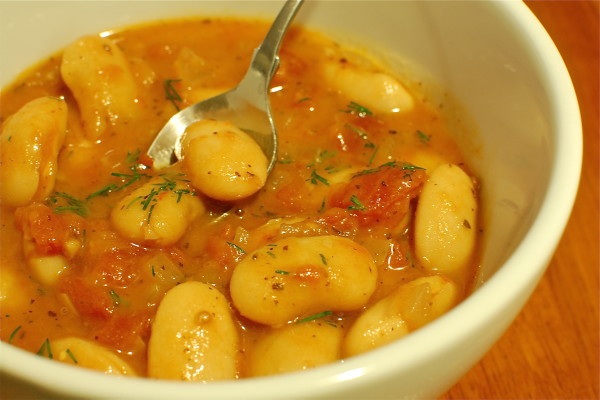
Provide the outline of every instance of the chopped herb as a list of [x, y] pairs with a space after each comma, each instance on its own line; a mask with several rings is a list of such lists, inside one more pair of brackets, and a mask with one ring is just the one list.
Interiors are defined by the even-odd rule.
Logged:
[[270, 251], [267, 251], [266, 254], [268, 254], [270, 257], [275, 258], [276, 258], [276, 255]]
[[150, 176], [144, 173], [140, 172], [140, 165], [133, 165], [129, 168], [132, 174], [120, 173], [111, 173], [111, 175], [122, 179], [122, 183], [120, 185], [115, 183], [111, 183], [107, 185], [99, 190], [87, 196], [86, 200], [89, 200], [95, 197], [100, 196], [107, 196], [108, 194], [122, 190], [127, 187], [144, 177], [149, 178]]
[[364, 144], [364, 147], [367, 148], [374, 148], [376, 147], [374, 143], [370, 142], [368, 142]]
[[146, 219], [147, 224], [150, 224], [150, 220], [153, 213], [154, 207], [155, 209], [156, 204], [152, 204], [149, 211], [148, 210], [147, 221]]
[[290, 273], [289, 271], [279, 270], [275, 270], [275, 273], [285, 275], [289, 275]]
[[391, 167], [400, 168], [401, 170], [408, 171], [419, 170], [423, 170], [426, 168], [416, 166], [412, 164], [404, 162], [400, 163], [394, 161], [390, 161], [379, 166], [371, 169], [360, 171], [353, 175], [352, 178], [353, 178], [367, 174], [376, 173], [381, 171], [385, 167]]
[[345, 112], [355, 114], [356, 114], [361, 117], [369, 116], [373, 114], [369, 109], [353, 101], [352, 101], [347, 105], [347, 109], [343, 111]]
[[319, 182], [323, 183], [324, 185], [329, 186], [329, 184], [328, 180], [317, 173], [316, 170], [312, 170], [311, 175], [309, 179], [311, 183], [316, 185]]
[[356, 133], [357, 133], [360, 138], [364, 140], [368, 140], [368, 133], [363, 130], [348, 123], [346, 123], [345, 126], [346, 127]]
[[431, 137], [422, 132], [423, 131], [417, 130], [416, 132], [421, 142], [426, 143], [427, 143], [430, 141]]
[[232, 247], [240, 253], [242, 254], [246, 254], [246, 253], [242, 248], [235, 244], [230, 242], [225, 242]]
[[277, 161], [281, 164], [291, 164], [292, 162], [291, 158], [290, 160], [290, 155], [287, 153], [286, 153], [282, 155], [282, 157]]
[[302, 319], [297, 321], [296, 323], [302, 323], [307, 322], [318, 319], [328, 316], [332, 314], [332, 311], [324, 311], [308, 317]]
[[141, 152], [140, 149], [138, 149], [132, 153], [130, 152], [127, 153], [127, 157], [126, 159], [129, 164], [133, 164], [138, 162], [140, 155]]
[[180, 111], [180, 106], [177, 104], [183, 100], [172, 83], [180, 82], [182, 79], [167, 79], [164, 83], [165, 95], [166, 99], [170, 101], [176, 109], [178, 111]]
[[75, 364], [78, 364], [78, 362], [71, 350], [68, 347], [66, 350], [66, 353], [71, 359]]
[[153, 277], [157, 276], [156, 275], [155, 268], [153, 264], [151, 267], [151, 272]]
[[327, 260], [324, 254], [319, 254], [321, 258], [323, 264], [326, 265], [327, 265]]
[[86, 200], [88, 200], [94, 197], [101, 196], [106, 196], [117, 188], [117, 184], [113, 183], [107, 185], [99, 190], [87, 196]]
[[366, 210], [366, 208], [360, 201], [356, 195], [352, 195], [350, 199], [350, 201], [355, 205], [353, 206], [349, 206], [348, 209], [351, 210], [357, 210], [362, 211]]
[[137, 201], [144, 198], [144, 196], [138, 196], [136, 197], [127, 204], [125, 208], [128, 209], [130, 207]]
[[54, 192], [54, 194], [49, 197], [48, 201], [54, 208], [54, 212], [58, 214], [63, 214], [66, 212], [71, 212], [84, 217], [86, 216], [88, 211], [85, 202], [77, 199], [66, 193], [62, 192]]
[[321, 213], [323, 212], [326, 206], [326, 201], [325, 197], [322, 201], [321, 205], [318, 212]]
[[180, 174], [172, 178], [161, 174], [163, 181], [153, 184], [149, 193], [144, 196], [138, 196], [131, 201], [129, 203], [126, 207], [127, 209], [139, 201], [143, 211], [148, 211], [147, 222], [149, 224], [159, 194], [164, 191], [169, 191], [177, 195], [177, 203], [181, 200], [182, 196], [186, 194], [193, 196], [196, 194], [189, 189], [181, 188], [177, 189], [177, 182], [188, 182], [188, 180], [179, 178], [178, 177], [184, 174]]
[[8, 343], [11, 343], [14, 338], [18, 332], [22, 329], [22, 326], [19, 326], [15, 328], [10, 335], [8, 341]]
[[52, 354], [50, 342], [48, 338], [47, 337], [36, 354], [40, 356], [44, 356], [44, 354], [46, 354], [48, 358], [52, 359], [53, 358], [53, 354]]
[[320, 152], [318, 156], [317, 162], [321, 162], [329, 158], [334, 157], [337, 153], [336, 151], [332, 151], [324, 150]]
[[121, 304], [122, 299], [121, 298], [115, 291], [111, 289], [109, 292], [110, 295], [114, 305], [117, 306], [120, 304]]
[[367, 164], [367, 166], [371, 166], [372, 163], [379, 149], [379, 146], [376, 146]]
[[321, 163], [327, 159], [333, 157], [338, 153], [334, 151], [323, 150], [318, 152], [318, 154], [314, 161], [308, 164], [306, 168], [310, 168], [312, 167], [316, 164]]
[[299, 100], [298, 101], [299, 103], [304, 102], [310, 100], [310, 97], [305, 97]]

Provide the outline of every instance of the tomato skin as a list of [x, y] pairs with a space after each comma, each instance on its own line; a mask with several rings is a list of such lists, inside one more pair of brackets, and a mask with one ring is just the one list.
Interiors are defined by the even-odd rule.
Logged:
[[29, 205], [18, 208], [15, 212], [15, 219], [17, 226], [24, 234], [29, 239], [34, 243], [36, 251], [40, 256], [53, 255], [64, 253], [67, 241], [73, 238], [83, 230], [84, 223], [84, 219], [74, 214], [59, 214], [55, 212], [49, 207], [39, 202], [36, 202]]
[[235, 235], [235, 230], [232, 224], [227, 224], [208, 238], [206, 247], [206, 251], [209, 256], [223, 267], [228, 266], [235, 265], [237, 259], [240, 255], [238, 250], [235, 249], [233, 245], [229, 244], [234, 241]]
[[142, 312], [135, 312], [114, 314], [111, 318], [97, 327], [94, 331], [96, 340], [101, 343], [126, 352], [136, 350], [140, 343], [144, 342], [149, 338], [151, 322], [150, 311], [144, 311]]
[[358, 231], [359, 225], [359, 221], [357, 217], [348, 210], [335, 207], [327, 210], [321, 215], [315, 219], [315, 222], [325, 225], [335, 234], [347, 237], [354, 237]]
[[331, 196], [329, 203], [330, 207], [337, 207], [347, 209], [356, 215], [361, 225], [366, 226], [377, 224], [385, 224], [391, 226], [397, 225], [408, 213], [411, 200], [418, 196], [427, 176], [424, 170], [401, 164], [395, 164], [383, 165], [374, 169], [370, 172], [354, 176], [349, 183], [345, 185]]
[[88, 281], [80, 277], [68, 277], [60, 283], [59, 290], [67, 295], [73, 306], [81, 316], [87, 319], [106, 320], [110, 317], [114, 310], [114, 303], [110, 296], [109, 290], [105, 287]]

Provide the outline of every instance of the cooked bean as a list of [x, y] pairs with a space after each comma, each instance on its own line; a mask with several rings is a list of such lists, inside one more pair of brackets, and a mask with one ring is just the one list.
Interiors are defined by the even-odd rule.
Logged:
[[344, 356], [353, 356], [381, 346], [401, 337], [431, 321], [450, 309], [455, 304], [457, 296], [457, 288], [453, 282], [438, 276], [419, 278], [401, 286], [362, 313], [349, 330], [344, 343]]
[[77, 102], [81, 116], [82, 123], [88, 139], [95, 140], [109, 128], [118, 122], [126, 123], [134, 119], [139, 102], [137, 85], [125, 55], [111, 39], [95, 36], [84, 36], [73, 43], [64, 50], [61, 67], [61, 74], [64, 81], [71, 91]]
[[329, 363], [339, 359], [343, 334], [343, 329], [332, 324], [319, 320], [292, 324], [275, 330], [257, 342], [251, 354], [248, 369], [251, 376], [261, 376], [302, 370]]
[[374, 112], [383, 113], [407, 111], [414, 107], [414, 100], [412, 96], [404, 86], [395, 78], [381, 71], [374, 71], [358, 68], [350, 64], [331, 63], [325, 67], [325, 75], [330, 83], [346, 96], [361, 105]]
[[209, 120], [202, 120], [188, 127], [182, 149], [185, 168], [192, 181], [192, 185], [211, 198], [227, 201], [245, 198], [255, 193], [264, 186], [266, 181], [268, 161], [258, 145], [252, 138], [229, 122]]
[[149, 377], [190, 381], [208, 381], [237, 378], [237, 359], [239, 348], [239, 336], [232, 318], [231, 310], [225, 297], [214, 287], [199, 282], [191, 281], [177, 286], [169, 290], [161, 302], [152, 326], [152, 331], [148, 351], [148, 373]]
[[458, 166], [451, 164], [442, 164], [434, 170], [425, 184], [418, 202], [415, 220], [415, 252], [420, 261], [428, 270], [443, 272], [457, 272], [467, 268], [473, 255], [476, 239], [477, 223], [476, 219], [477, 205], [473, 183], [470, 177]]
[[49, 345], [54, 356], [58, 360], [66, 363], [73, 364], [83, 367], [97, 370], [109, 374], [136, 376], [137, 375], [131, 366], [116, 354], [103, 346], [97, 344], [80, 338], [72, 337], [67, 337], [50, 342]]
[[152, 180], [138, 188], [122, 199], [113, 209], [111, 213], [111, 222], [115, 229], [122, 235], [137, 243], [155, 246], [166, 246], [174, 243], [181, 238], [191, 221], [197, 216], [204, 212], [204, 206], [199, 198], [193, 194], [192, 189], [183, 180], [160, 177]]
[[376, 287], [377, 272], [371, 256], [366, 249], [349, 239], [336, 236], [315, 236], [313, 237], [293, 237], [280, 240], [270, 245], [264, 246], [250, 254], [237, 265], [233, 273], [230, 284], [230, 291], [234, 304], [241, 314], [254, 321], [269, 325], [278, 325], [327, 310], [342, 311], [357, 310], [365, 305]]
[[67, 119], [67, 105], [61, 98], [43, 97], [31, 101], [23, 106], [5, 122], [0, 139], [0, 190], [3, 203], [12, 206], [23, 206], [34, 200], [42, 200], [54, 190], [57, 168], [57, 159], [59, 151], [63, 144], [65, 136]]

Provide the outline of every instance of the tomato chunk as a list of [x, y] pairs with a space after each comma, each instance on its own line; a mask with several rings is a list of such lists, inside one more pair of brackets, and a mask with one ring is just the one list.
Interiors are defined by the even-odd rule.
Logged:
[[391, 225], [397, 225], [408, 213], [411, 200], [419, 194], [422, 186], [426, 179], [426, 174], [423, 169], [410, 164], [392, 162], [380, 166], [376, 168], [358, 173], [353, 177], [351, 181], [333, 194], [329, 202], [329, 206], [348, 209], [357, 216], [362, 226], [383, 223]]

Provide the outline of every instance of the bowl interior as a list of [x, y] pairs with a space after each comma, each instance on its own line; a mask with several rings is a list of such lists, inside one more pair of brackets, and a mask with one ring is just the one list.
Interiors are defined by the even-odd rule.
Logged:
[[[484, 249], [478, 290], [457, 308], [420, 331], [385, 348], [341, 363], [302, 373], [241, 382], [213, 384], [201, 387], [177, 387], [177, 395], [186, 396], [199, 392], [214, 398], [240, 393], [259, 398], [337, 394], [341, 399], [344, 393], [359, 396], [365, 385], [382, 397], [393, 387], [396, 394], [419, 398], [435, 396], [452, 384], [490, 347], [518, 312], [543, 272], [566, 223], [576, 191], [581, 160], [581, 129], [576, 101], [570, 79], [558, 52], [537, 20], [521, 2], [379, 1], [308, 1], [296, 20], [349, 44], [374, 51], [399, 70], [413, 72], [439, 100], [453, 104], [457, 140], [462, 143], [479, 178], [484, 211]], [[191, 15], [243, 15], [271, 18], [279, 10], [280, 1], [178, 1], [10, 2], [0, 1], [0, 87], [13, 80], [24, 69], [60, 49], [81, 35], [115, 29], [145, 21]], [[0, 343], [1, 372], [69, 393], [88, 394], [89, 384], [98, 385], [97, 396], [119, 394], [132, 397], [161, 398], [175, 383], [118, 380], [56, 364]], [[47, 372], [43, 377], [33, 378], [30, 373], [43, 367]], [[400, 390], [387, 379], [403, 381]], [[479, 135], [472, 137], [473, 127]]]

